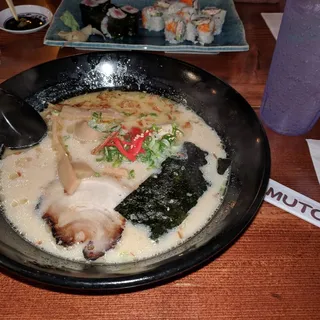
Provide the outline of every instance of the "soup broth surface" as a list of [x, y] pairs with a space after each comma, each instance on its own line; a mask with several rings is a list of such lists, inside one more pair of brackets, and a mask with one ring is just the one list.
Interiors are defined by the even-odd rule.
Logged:
[[[209, 127], [200, 117], [184, 106], [159, 96], [138, 92], [104, 91], [79, 96], [48, 107], [42, 114], [48, 124], [49, 130], [48, 136], [37, 146], [21, 152], [7, 151], [1, 161], [1, 184], [2, 204], [6, 217], [15, 229], [28, 241], [51, 254], [67, 259], [85, 261], [84, 248], [91, 249], [86, 237], [89, 237], [81, 222], [75, 223], [78, 215], [87, 220], [88, 230], [95, 236], [94, 247], [105, 246], [103, 232], [116, 235], [118, 231], [99, 229], [106, 222], [104, 215], [110, 215], [112, 224], [126, 220], [122, 226], [121, 233], [97, 259], [88, 259], [103, 263], [120, 263], [139, 260], [159, 254], [179, 245], [203, 228], [221, 204], [228, 177], [228, 170], [222, 175], [217, 174], [217, 159], [226, 157], [222, 143], [216, 132]], [[207, 163], [199, 168], [209, 186], [188, 213], [182, 223], [171, 229], [156, 239], [152, 238], [148, 225], [134, 223], [128, 219], [124, 219], [114, 209], [119, 204], [148, 178], [161, 174], [161, 164], [166, 158], [183, 153], [183, 142], [190, 142], [207, 153], [205, 159]], [[125, 154], [135, 148], [137, 141], [142, 138], [145, 142], [150, 140], [150, 144], [161, 142], [164, 150], [160, 156], [147, 158], [148, 149], [141, 149], [135, 161], [130, 161], [120, 153], [115, 139], [97, 153], [92, 152], [114, 134], [124, 140], [133, 128], [141, 133], [127, 143], [122, 142]], [[71, 174], [59, 162], [64, 155], [71, 164], [71, 173], [76, 172], [77, 187], [64, 185], [61, 172]], [[170, 137], [176, 133], [176, 140], [170, 145], [165, 138]], [[69, 235], [63, 237], [58, 234], [63, 231]], [[71, 229], [67, 232], [65, 225], [69, 223]], [[68, 210], [63, 217], [59, 216], [64, 210]], [[48, 212], [50, 219], [43, 219]], [[113, 149], [116, 155], [111, 155]], [[55, 218], [60, 219], [58, 223]]]

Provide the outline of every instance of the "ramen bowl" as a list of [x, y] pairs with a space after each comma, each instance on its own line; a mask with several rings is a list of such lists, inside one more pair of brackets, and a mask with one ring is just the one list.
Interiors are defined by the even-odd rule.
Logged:
[[59, 290], [84, 291], [110, 293], [137, 290], [164, 283], [187, 274], [212, 261], [230, 246], [243, 233], [255, 216], [263, 200], [270, 174], [270, 152], [267, 137], [254, 111], [242, 96], [227, 84], [214, 76], [192, 65], [167, 57], [144, 53], [132, 52], [99, 52], [79, 55], [56, 60], [40, 65], [19, 74], [0, 85], [28, 102], [38, 111], [43, 110], [48, 102], [54, 103], [89, 92], [104, 90], [143, 91], [159, 95], [187, 105], [211, 127], [215, 130], [223, 142], [227, 155], [231, 160], [229, 179], [223, 200], [218, 210], [201, 230], [181, 244], [164, 253], [140, 261], [117, 264], [104, 264], [72, 261], [59, 258], [39, 249], [23, 239], [18, 233], [14, 231], [5, 218], [4, 214], [0, 214], [0, 266], [8, 273], [35, 284]]

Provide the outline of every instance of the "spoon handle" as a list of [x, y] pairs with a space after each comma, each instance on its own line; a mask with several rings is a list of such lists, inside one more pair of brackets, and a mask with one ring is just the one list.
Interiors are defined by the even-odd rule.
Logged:
[[17, 14], [13, 3], [12, 0], [6, 0], [8, 6], [13, 16], [16, 21], [19, 21], [18, 15]]

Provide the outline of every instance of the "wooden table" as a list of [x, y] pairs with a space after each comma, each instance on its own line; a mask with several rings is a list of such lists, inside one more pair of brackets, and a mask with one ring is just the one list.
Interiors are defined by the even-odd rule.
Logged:
[[[299, 319], [303, 320], [320, 319], [320, 236], [319, 229], [265, 202], [254, 221], [242, 237], [226, 252], [213, 262], [195, 273], [163, 286], [141, 292], [122, 295], [106, 296], [78, 296], [53, 292], [30, 286], [4, 275], [0, 275], [0, 319], [28, 319], [36, 320], [48, 318], [56, 320], [63, 319], [201, 319]], [[237, 4], [239, 15], [244, 23], [250, 48], [249, 52], [235, 53], [224, 53], [216, 56], [184, 55], [174, 56], [208, 70], [229, 83], [243, 95], [258, 112], [274, 47], [275, 41], [261, 17], [260, 12], [280, 12], [284, 5], [259, 5]], [[312, 164], [305, 138], [320, 139], [320, 122], [308, 135], [299, 137], [287, 137], [279, 135], [267, 129], [272, 153], [272, 169], [271, 178], [320, 202], [319, 186]], [[21, 36], [0, 32], [0, 82], [24, 70], [43, 62], [69, 55], [76, 54], [75, 50], [44, 46], [42, 42], [45, 31], [27, 36]], [[29, 3], [47, 5], [53, 12], [56, 8], [59, 0], [15, 1], [16, 4]], [[0, 9], [5, 8], [4, 0], [0, 5]]]

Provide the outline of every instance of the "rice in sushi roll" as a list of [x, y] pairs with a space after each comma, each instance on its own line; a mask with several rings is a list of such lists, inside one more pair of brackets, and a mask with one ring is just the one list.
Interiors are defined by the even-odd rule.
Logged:
[[124, 5], [126, 6], [121, 7], [121, 9], [127, 16], [126, 21], [127, 19], [127, 34], [130, 36], [135, 35], [138, 33], [139, 15], [139, 10], [129, 5]]
[[182, 42], [185, 40], [186, 25], [184, 21], [180, 18], [176, 16], [172, 16], [165, 21], [165, 39], [170, 43], [174, 44]]
[[162, 9], [168, 9], [170, 5], [175, 1], [171, 0], [158, 0], [154, 3], [154, 7]]
[[179, 2], [175, 2], [171, 4], [168, 8], [166, 13], [168, 16], [177, 14], [181, 9], [187, 6], [185, 3]]
[[127, 19], [126, 21], [127, 14], [122, 11], [121, 9], [113, 7], [109, 9], [107, 15], [103, 20], [101, 24], [101, 31], [107, 36], [113, 38], [121, 38], [126, 35], [127, 35]]
[[196, 26], [191, 22], [187, 22], [186, 25], [186, 31], [185, 40], [192, 41], [190, 42], [197, 43], [197, 36], [198, 34]]
[[199, 9], [199, 7], [198, 0], [180, 0], [181, 3], [185, 3], [187, 6], [192, 7], [195, 9]]
[[177, 15], [181, 17], [186, 23], [191, 21], [194, 16], [195, 18], [196, 12], [196, 10], [194, 8], [186, 6], [187, 7], [184, 7], [180, 10], [177, 13]]
[[108, 30], [108, 19], [109, 21], [107, 14], [103, 19], [101, 23], [100, 29], [101, 31], [106, 37], [111, 38], [112, 38]]
[[90, 24], [95, 28], [101, 30], [101, 23], [103, 19], [107, 13], [108, 9], [113, 6], [110, 1], [111, 0], [82, 0], [80, 4], [80, 8], [83, 25], [86, 26]]
[[153, 7], [149, 6], [151, 7], [145, 7], [142, 11], [142, 23], [144, 28], [150, 31], [160, 31], [164, 29], [164, 25], [163, 12], [159, 8]]
[[187, 6], [185, 7], [183, 7], [179, 12], [178, 10], [177, 15], [186, 23], [186, 27], [185, 40], [192, 41], [190, 42], [196, 43], [197, 31], [196, 26], [191, 22], [192, 20], [196, 15], [196, 11], [194, 8]]
[[214, 20], [215, 24], [215, 30], [214, 35], [217, 35], [221, 33], [222, 32], [222, 28], [225, 20], [226, 12], [225, 10], [216, 8], [217, 7], [205, 7], [201, 12], [202, 14], [211, 16]]
[[211, 43], [214, 39], [214, 35], [215, 25], [214, 20], [209, 16], [200, 16], [192, 20], [192, 23], [196, 26], [198, 35], [198, 40], [202, 45]]

